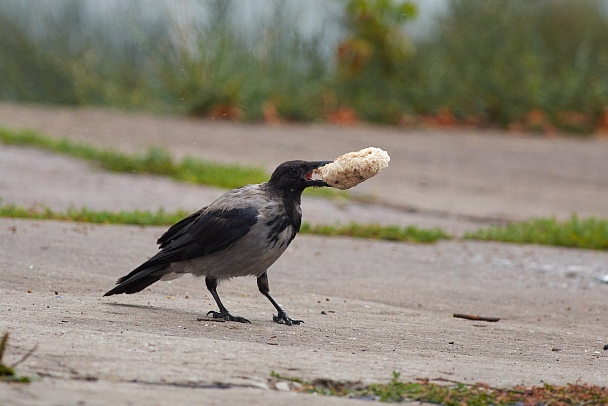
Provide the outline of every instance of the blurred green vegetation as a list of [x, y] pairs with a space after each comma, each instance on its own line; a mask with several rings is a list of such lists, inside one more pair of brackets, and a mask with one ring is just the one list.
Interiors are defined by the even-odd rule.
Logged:
[[346, 4], [344, 25], [349, 36], [338, 44], [336, 55], [337, 70], [333, 78], [332, 87], [335, 93], [335, 99], [340, 107], [353, 109], [359, 117], [365, 120], [386, 123], [398, 123], [403, 112], [405, 100], [400, 93], [408, 86], [408, 77], [404, 70], [413, 54], [414, 48], [402, 28], [403, 24], [416, 16], [416, 7], [408, 2], [399, 3], [390, 1], [348, 0]]
[[459, 119], [469, 118], [504, 125], [518, 123], [530, 130], [546, 130], [545, 126], [552, 125], [571, 131], [590, 132], [608, 107], [608, 20], [605, 6], [599, 1], [538, 0], [482, 1], [461, 0], [453, 3], [447, 15], [441, 19], [438, 35], [433, 39], [419, 46], [418, 61], [411, 66], [412, 77], [419, 83], [427, 83], [424, 87], [413, 86], [410, 99], [423, 100], [412, 92], [427, 91], [426, 100], [414, 107], [425, 114], [439, 108], [446, 108]]
[[193, 27], [176, 28], [176, 41], [169, 53], [160, 62], [160, 83], [170, 104], [179, 105], [181, 110], [194, 115], [230, 119], [256, 121], [270, 115], [296, 121], [312, 121], [322, 113], [321, 107], [318, 103], [318, 96], [326, 85], [325, 80], [327, 70], [321, 57], [317, 37], [306, 40], [293, 30], [294, 19], [279, 2], [268, 20], [251, 38], [241, 32], [232, 19], [233, 15], [239, 12], [238, 5], [231, 1], [208, 1], [209, 22]]
[[407, 35], [408, 23], [416, 19], [416, 8], [411, 2], [396, 0], [336, 0], [340, 13], [331, 22], [340, 35], [328, 53], [326, 30], [304, 35], [297, 29], [298, 17], [281, 2], [274, 2], [272, 10], [251, 33], [239, 27], [234, 18], [240, 11], [238, 1], [212, 0], [190, 3], [204, 7], [205, 20], [176, 18], [170, 13], [146, 14], [147, 2], [128, 2], [119, 6], [110, 17], [94, 19], [86, 3], [78, 0], [42, 3], [30, 8], [27, 2], [0, 0], [0, 68], [0, 100], [71, 105], [100, 105], [248, 121], [309, 121], [324, 120], [347, 124], [361, 120], [391, 124], [488, 125], [543, 132], [558, 129], [586, 134], [600, 127], [608, 130], [608, 9], [600, 0], [515, 0], [453, 0], [430, 34], [414, 42]]

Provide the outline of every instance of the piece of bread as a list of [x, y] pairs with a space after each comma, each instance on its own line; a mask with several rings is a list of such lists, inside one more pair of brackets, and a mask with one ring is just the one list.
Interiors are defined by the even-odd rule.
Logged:
[[326, 182], [331, 186], [343, 190], [351, 188], [364, 181], [374, 176], [389, 165], [390, 158], [387, 152], [379, 148], [373, 147], [368, 147], [356, 152], [351, 152], [336, 158], [333, 162], [315, 170], [321, 177]]

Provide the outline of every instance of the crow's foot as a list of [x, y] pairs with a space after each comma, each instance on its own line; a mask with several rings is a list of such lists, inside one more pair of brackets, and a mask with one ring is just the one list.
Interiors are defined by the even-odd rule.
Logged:
[[281, 324], [291, 325], [293, 324], [298, 325], [302, 323], [304, 323], [304, 321], [300, 320], [294, 320], [289, 317], [286, 313], [285, 311], [280, 311], [279, 310], [278, 315], [273, 315], [273, 321], [278, 323]]
[[219, 318], [223, 319], [227, 321], [231, 321], [243, 323], [249, 323], [251, 322], [247, 319], [243, 317], [237, 316], [233, 316], [229, 313], [227, 312], [223, 312], [209, 311], [206, 316], [212, 315], [213, 318]]

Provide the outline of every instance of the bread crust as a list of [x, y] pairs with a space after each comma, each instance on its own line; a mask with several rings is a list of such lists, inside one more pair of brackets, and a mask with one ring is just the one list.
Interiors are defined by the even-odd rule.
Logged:
[[374, 176], [389, 165], [390, 158], [387, 152], [377, 147], [369, 147], [355, 152], [350, 152], [337, 158], [331, 163], [319, 168], [315, 170], [327, 184], [333, 187], [343, 190], [349, 189]]

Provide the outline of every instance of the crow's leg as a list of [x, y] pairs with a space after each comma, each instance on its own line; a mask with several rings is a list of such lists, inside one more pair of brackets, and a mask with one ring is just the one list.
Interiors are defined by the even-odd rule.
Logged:
[[277, 310], [278, 314], [273, 316], [274, 321], [280, 324], [285, 324], [290, 325], [294, 324], [298, 325], [304, 321], [300, 320], [294, 320], [289, 317], [286, 313], [270, 295], [269, 291], [270, 292], [267, 273], [265, 272], [257, 278], [257, 284], [260, 291], [273, 305]]
[[250, 321], [242, 317], [236, 316], [232, 316], [225, 307], [222, 303], [216, 290], [218, 283], [217, 278], [207, 276], [205, 279], [206, 286], [211, 293], [219, 308], [220, 312], [213, 311], [209, 311], [206, 315], [211, 315], [215, 318], [219, 318], [223, 319], [227, 321], [232, 321], [244, 323], [250, 323]]

